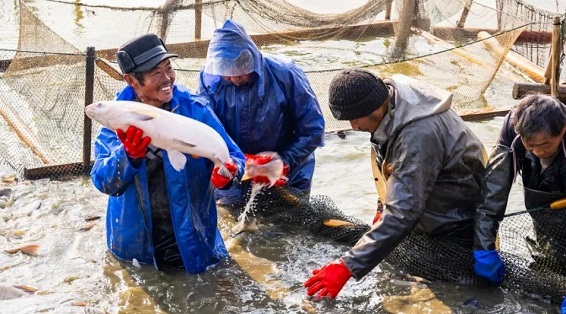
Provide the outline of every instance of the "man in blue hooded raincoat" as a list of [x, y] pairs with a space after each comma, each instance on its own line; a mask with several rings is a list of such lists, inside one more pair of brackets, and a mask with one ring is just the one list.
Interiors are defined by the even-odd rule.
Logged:
[[113, 130], [103, 127], [96, 138], [94, 150], [95, 160], [91, 173], [92, 183], [102, 192], [109, 195], [106, 220], [107, 230], [107, 244], [112, 253], [122, 260], [151, 264], [160, 269], [182, 269], [192, 273], [199, 273], [229, 256], [217, 226], [217, 212], [211, 182], [217, 188], [228, 188], [235, 178], [242, 178], [244, 157], [241, 151], [227, 134], [210, 108], [205, 97], [192, 94], [181, 86], [174, 84], [175, 75], [170, 58], [178, 56], [168, 53], [162, 41], [155, 34], [147, 34], [135, 38], [123, 45], [117, 52], [117, 60], [128, 86], [118, 94], [117, 100], [135, 100], [203, 122], [218, 132], [225, 141], [229, 149], [231, 160], [225, 164], [231, 175], [221, 174], [209, 159], [188, 157], [183, 171], [176, 171], [169, 160], [167, 152], [151, 145], [151, 138], [143, 136], [143, 131], [132, 126], [127, 130]]
[[[288, 170], [284, 173], [288, 179], [286, 185], [309, 195], [315, 164], [314, 149], [323, 146], [324, 136], [324, 118], [317, 99], [304, 72], [290, 59], [261, 52], [241, 25], [231, 20], [227, 20], [222, 27], [215, 30], [209, 45], [207, 57], [204, 68], [200, 71], [199, 93], [210, 96], [212, 108], [230, 135], [245, 154], [248, 160], [256, 158], [264, 152], [275, 152], [277, 157], [282, 159]], [[241, 185], [237, 185], [228, 191], [231, 199], [239, 199]], [[218, 199], [227, 194], [218, 190]], [[279, 179], [279, 184], [286, 184]], [[260, 182], [262, 178], [254, 178]]]

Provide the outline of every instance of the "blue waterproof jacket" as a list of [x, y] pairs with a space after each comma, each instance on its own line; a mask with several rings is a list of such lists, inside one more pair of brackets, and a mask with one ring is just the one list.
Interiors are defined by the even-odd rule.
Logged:
[[[152, 226], [147, 174], [145, 160], [138, 169], [131, 165], [122, 144], [113, 130], [102, 127], [96, 139], [94, 148], [95, 160], [91, 173], [91, 178], [96, 188], [109, 196], [107, 211], [107, 246], [120, 259], [131, 261], [135, 258], [141, 263], [155, 264], [151, 232]], [[213, 190], [210, 180], [213, 164], [209, 159], [189, 157], [184, 169], [178, 172], [171, 165], [164, 150], [163, 162], [171, 216], [175, 234], [186, 272], [197, 273], [205, 271], [208, 267], [229, 256], [217, 226], [217, 211], [213, 195]], [[231, 157], [238, 167], [238, 181], [243, 173], [244, 157], [241, 151], [227, 134], [215, 115], [206, 104], [207, 98], [192, 94], [183, 87], [175, 85], [171, 104], [172, 112], [198, 120], [214, 128], [226, 141]], [[134, 100], [135, 96], [132, 87], [126, 87], [118, 96], [117, 100]]]
[[276, 151], [290, 167], [288, 186], [309, 192], [315, 164], [314, 149], [323, 146], [325, 121], [316, 97], [304, 72], [290, 59], [261, 52], [243, 28], [232, 20], [227, 20], [223, 26], [216, 30], [208, 48], [207, 65], [216, 60], [228, 59], [242, 56], [242, 51], [249, 51], [253, 61], [252, 67], [255, 78], [247, 86], [237, 86], [222, 79], [222, 76], [206, 69], [222, 67], [222, 63], [207, 67], [200, 71], [199, 93], [206, 95], [211, 99], [210, 104], [227, 131], [244, 153], [255, 154], [264, 151]]

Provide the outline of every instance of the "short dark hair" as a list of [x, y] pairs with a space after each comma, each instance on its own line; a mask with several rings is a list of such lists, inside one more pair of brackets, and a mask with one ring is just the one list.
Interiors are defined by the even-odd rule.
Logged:
[[540, 94], [535, 94], [526, 97], [520, 101], [515, 110], [515, 132], [527, 140], [538, 134], [546, 134], [555, 137], [560, 135], [566, 123], [566, 106], [556, 98], [552, 96]]
[[134, 77], [139, 83], [139, 84], [143, 86], [145, 81], [144, 78], [143, 73], [141, 72], [131, 72], [130, 75]]

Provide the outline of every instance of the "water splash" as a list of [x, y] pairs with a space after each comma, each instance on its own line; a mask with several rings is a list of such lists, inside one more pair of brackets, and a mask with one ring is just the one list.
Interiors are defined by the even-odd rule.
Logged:
[[252, 183], [251, 188], [250, 196], [248, 201], [245, 206], [244, 211], [240, 214], [238, 218], [238, 222], [232, 229], [232, 238], [243, 232], [253, 232], [257, 231], [256, 220], [254, 217], [248, 217], [248, 214], [252, 214], [255, 209], [257, 204], [255, 201], [256, 196], [260, 193], [260, 191], [269, 185], [266, 183]]

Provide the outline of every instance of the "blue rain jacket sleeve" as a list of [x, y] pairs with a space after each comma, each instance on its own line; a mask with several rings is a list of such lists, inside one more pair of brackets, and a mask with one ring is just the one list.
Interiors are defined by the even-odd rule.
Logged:
[[[228, 19], [222, 28], [216, 30], [208, 49], [207, 66], [200, 73], [199, 93], [209, 97], [211, 106], [231, 137], [245, 153], [254, 154], [264, 151], [276, 151], [290, 167], [289, 185], [304, 190], [309, 190], [314, 170], [314, 149], [323, 146], [325, 121], [317, 99], [304, 72], [290, 59], [261, 52], [241, 27]], [[237, 86], [224, 80], [216, 71], [237, 71], [227, 69], [226, 60], [242, 55], [241, 50], [247, 50], [253, 58], [252, 79], [247, 86]]]
[[[97, 137], [94, 148], [95, 160], [91, 173], [91, 180], [99, 190], [109, 195], [106, 221], [107, 225], [107, 243], [109, 248], [118, 258], [129, 261], [136, 259], [140, 262], [150, 264], [154, 263], [152, 240], [152, 223], [145, 161], [137, 168], [130, 165], [123, 146], [113, 131], [102, 127]], [[210, 178], [214, 164], [209, 159], [188, 157], [186, 167], [181, 171], [175, 171], [169, 162], [165, 151], [163, 160], [171, 217], [175, 234], [186, 271], [193, 273], [203, 272], [210, 266], [229, 256], [217, 226], [217, 212]], [[204, 122], [216, 130], [226, 141], [231, 157], [238, 166], [237, 180], [243, 175], [244, 158], [243, 153], [227, 134], [218, 119], [207, 105], [207, 98], [191, 94], [184, 88], [175, 85], [171, 106], [174, 112]], [[131, 88], [127, 87], [118, 95], [118, 100], [133, 100], [135, 96]]]

